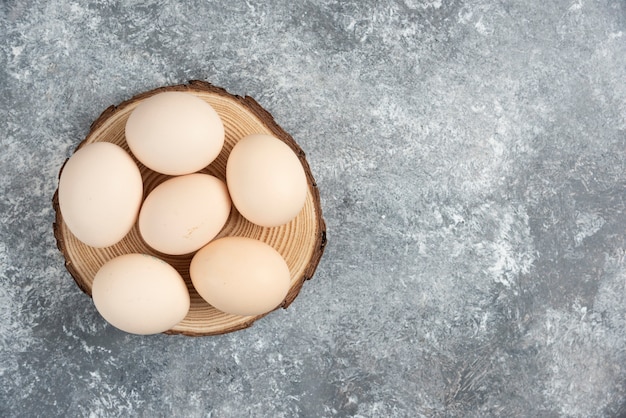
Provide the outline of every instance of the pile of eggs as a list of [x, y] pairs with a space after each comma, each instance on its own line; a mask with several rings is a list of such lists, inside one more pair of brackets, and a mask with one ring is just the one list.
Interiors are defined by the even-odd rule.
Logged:
[[[156, 94], [142, 101], [131, 113], [125, 125], [125, 138], [132, 156], [120, 146], [107, 142], [96, 142], [82, 146], [68, 159], [59, 177], [58, 202], [65, 224], [75, 237], [86, 245], [98, 248], [108, 247], [121, 241], [136, 223], [143, 242], [159, 253], [176, 256], [194, 253], [189, 268], [192, 285], [205, 301], [222, 312], [237, 315], [260, 315], [275, 309], [285, 298], [290, 286], [290, 273], [286, 262], [279, 252], [264, 242], [251, 238], [231, 236], [215, 239], [226, 223], [233, 207], [247, 220], [262, 227], [275, 227], [289, 222], [299, 214], [305, 203], [308, 188], [304, 168], [291, 148], [278, 138], [262, 133], [248, 135], [238, 141], [230, 152], [226, 165], [226, 181], [200, 171], [211, 164], [223, 150], [225, 133], [221, 118], [211, 105], [191, 93], [170, 91]], [[121, 330], [136, 334], [153, 334], [167, 331], [184, 319], [190, 309], [190, 296], [184, 280], [176, 269], [160, 258], [147, 254], [133, 253], [118, 256], [104, 263], [93, 278], [92, 293], [94, 305], [105, 320]], [[135, 159], [153, 171], [167, 175], [167, 179], [144, 197], [144, 183]]]

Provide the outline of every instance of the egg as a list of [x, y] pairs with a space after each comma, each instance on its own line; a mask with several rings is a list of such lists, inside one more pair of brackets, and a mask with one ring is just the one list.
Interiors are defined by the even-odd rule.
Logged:
[[261, 241], [245, 237], [230, 236], [218, 239], [208, 244], [197, 252], [192, 259], [190, 266], [190, 274], [194, 288], [203, 299], [218, 310], [235, 315], [258, 315], [266, 313], [278, 307], [285, 298], [290, 287], [290, 272], [284, 259], [274, 248]]
[[226, 180], [233, 203], [239, 213], [251, 222], [264, 227], [272, 227], [284, 224], [296, 217], [303, 207], [307, 196], [307, 181], [303, 166], [296, 155], [289, 146], [282, 141], [270, 135], [264, 134], [253, 134], [245, 137], [236, 143], [228, 157], [226, 171]]
[[131, 113], [125, 125], [125, 137], [130, 149], [139, 161], [152, 170], [169, 175], [181, 175], [193, 173], [207, 166], [219, 155], [224, 143], [224, 127], [219, 115], [210, 104], [193, 94], [184, 92], [170, 91], [156, 94], [142, 101]]
[[130, 230], [136, 221], [143, 195], [143, 185], [140, 171], [131, 156], [122, 148], [114, 144], [106, 142], [97, 142], [82, 146], [68, 159], [61, 172], [59, 180], [58, 195], [59, 207], [65, 223], [75, 237], [89, 246], [101, 248], [117, 244]]
[[174, 268], [158, 258], [149, 255], [134, 253], [119, 256], [108, 261], [98, 270], [94, 278], [92, 289], [93, 302], [97, 310], [105, 320], [115, 327], [125, 332], [144, 335], [165, 332], [183, 320], [190, 308], [190, 297], [184, 280]]
[[206, 244], [218, 234], [227, 221], [231, 208], [231, 202], [226, 185], [222, 180], [207, 174], [195, 173], [189, 175], [174, 177], [158, 185], [146, 198], [140, 211], [138, 223], [141, 236], [148, 245], [158, 251], [172, 255], [180, 255], [190, 253], [197, 250]]

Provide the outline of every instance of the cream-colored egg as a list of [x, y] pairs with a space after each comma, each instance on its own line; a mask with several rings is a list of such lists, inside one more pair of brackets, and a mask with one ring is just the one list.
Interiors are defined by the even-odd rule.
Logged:
[[307, 193], [307, 181], [303, 166], [294, 152], [282, 141], [272, 136], [263, 134], [253, 134], [241, 139], [233, 148], [227, 161], [226, 176], [227, 183], [234, 206], [246, 219], [260, 226], [271, 227], [282, 225], [292, 220], [303, 208]]
[[219, 155], [224, 143], [224, 127], [219, 115], [209, 103], [190, 93], [169, 91], [157, 94], [142, 101], [130, 114], [125, 127], [126, 140], [131, 150], [138, 160], [152, 170], [169, 175], [181, 175], [196, 172], [210, 164]]
[[131, 156], [122, 148], [114, 144], [106, 142], [98, 142], [85, 145], [75, 152], [68, 160], [62, 170], [59, 181], [58, 196], [60, 211], [69, 230], [82, 242], [92, 247], [108, 247], [120, 241], [130, 230], [136, 221], [143, 195], [143, 185], [140, 171]]
[[196, 173], [172, 178], [159, 185], [147, 196], [140, 211], [138, 224], [140, 233], [145, 242], [154, 249], [163, 253], [174, 255], [180, 255], [190, 253], [197, 250], [206, 244], [218, 234], [227, 221], [231, 208], [231, 201], [225, 183], [216, 177], [205, 174]]
[[190, 298], [185, 282], [177, 271], [164, 261], [152, 256], [134, 253], [116, 257], [105, 263], [98, 271], [93, 281], [92, 294], [95, 307], [105, 320], [115, 327], [128, 333], [141, 334], [153, 334], [167, 331], [184, 319], [190, 308]]
[[227, 313], [239, 315], [258, 315], [266, 313], [279, 306], [286, 296], [290, 287], [290, 272], [284, 259], [275, 249], [261, 241], [244, 237], [224, 237], [211, 242], [195, 254], [190, 265], [190, 274], [193, 285], [201, 297], [217, 309]]

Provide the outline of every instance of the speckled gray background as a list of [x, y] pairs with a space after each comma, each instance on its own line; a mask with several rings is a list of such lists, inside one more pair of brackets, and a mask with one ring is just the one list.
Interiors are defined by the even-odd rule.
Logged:
[[[2, 0], [0, 8], [0, 416], [358, 417], [481, 417], [626, 417], [626, 4], [623, 0], [406, 1], [142, 1]], [[52, 234], [52, 198], [59, 168], [102, 110], [142, 91], [194, 79], [203, 79], [259, 101], [304, 148], [320, 189], [330, 242], [316, 274], [289, 309], [274, 312], [249, 329], [220, 337], [132, 336], [106, 325], [66, 272]]]

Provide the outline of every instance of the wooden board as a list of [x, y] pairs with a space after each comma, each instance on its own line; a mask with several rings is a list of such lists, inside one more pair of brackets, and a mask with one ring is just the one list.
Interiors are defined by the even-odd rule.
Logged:
[[[287, 224], [277, 227], [267, 228], [252, 224], [240, 215], [234, 207], [225, 226], [216, 238], [227, 236], [242, 236], [261, 240], [276, 249], [286, 259], [291, 275], [291, 287], [280, 307], [286, 308], [297, 297], [304, 282], [312, 277], [323, 253], [326, 242], [326, 231], [321, 209], [319, 192], [304, 153], [292, 137], [276, 124], [272, 116], [252, 98], [232, 95], [223, 89], [201, 81], [191, 81], [187, 84], [164, 87], [140, 94], [116, 106], [112, 106], [105, 110], [93, 124], [87, 137], [78, 145], [77, 149], [86, 144], [101, 141], [111, 142], [121, 146], [130, 153], [124, 134], [125, 123], [132, 110], [143, 100], [155, 94], [166, 91], [182, 91], [191, 93], [203, 99], [215, 109], [223, 120], [225, 131], [225, 143], [222, 151], [215, 161], [201, 171], [215, 176], [225, 181], [226, 162], [231, 149], [244, 136], [254, 133], [267, 133], [279, 138], [291, 147], [303, 165], [308, 180], [308, 192], [304, 208], [296, 218]], [[185, 280], [191, 295], [191, 308], [184, 320], [166, 333], [193, 336], [222, 334], [246, 328], [263, 316], [240, 316], [223, 313], [205, 302], [193, 288], [189, 275], [189, 265], [194, 253], [181, 256], [173, 256], [160, 253], [152, 249], [143, 242], [136, 225], [122, 241], [108, 248], [93, 248], [82, 243], [71, 233], [65, 224], [59, 209], [58, 190], [54, 193], [53, 202], [56, 218], [53, 226], [58, 248], [64, 254], [66, 267], [78, 286], [91, 297], [91, 288], [95, 274], [105, 262], [119, 255], [136, 252], [154, 255], [166, 261], [176, 268]], [[135, 160], [140, 168], [144, 183], [144, 197], [159, 184], [171, 177], [154, 172]]]

